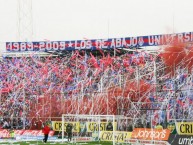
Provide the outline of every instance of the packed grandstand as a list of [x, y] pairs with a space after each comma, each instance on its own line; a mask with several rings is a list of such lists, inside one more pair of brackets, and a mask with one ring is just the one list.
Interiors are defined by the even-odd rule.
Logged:
[[0, 106], [1, 128], [10, 129], [41, 129], [43, 121], [44, 122], [61, 120], [62, 114], [70, 114], [115, 115], [119, 115], [123, 116], [122, 120], [118, 125], [117, 130], [122, 131], [131, 131], [135, 128], [154, 128], [159, 124], [163, 129], [167, 128], [168, 123], [193, 119], [192, 113], [193, 109], [192, 104], [193, 104], [192, 81], [193, 76], [192, 71], [192, 55], [192, 47], [181, 43], [173, 43], [154, 52], [149, 52], [143, 49], [128, 49], [100, 50], [82, 50], [55, 52], [51, 52], [46, 56], [41, 56], [37, 53], [33, 52], [28, 55], [20, 57], [14, 57], [4, 56], [0, 61]]

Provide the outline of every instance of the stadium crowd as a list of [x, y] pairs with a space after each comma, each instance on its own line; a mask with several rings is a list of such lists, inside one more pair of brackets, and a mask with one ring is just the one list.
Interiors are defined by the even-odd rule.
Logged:
[[[128, 82], [134, 82], [143, 80], [143, 84], [150, 86], [147, 90], [143, 90], [144, 94], [139, 93], [141, 98], [145, 96], [145, 100], [140, 100], [137, 102], [146, 102], [141, 105], [136, 105], [139, 113], [135, 116], [136, 120], [140, 116], [144, 116], [142, 120], [139, 121], [143, 126], [151, 121], [152, 113], [157, 123], [162, 123], [170, 119], [192, 119], [193, 117], [191, 113], [192, 109], [189, 105], [193, 103], [192, 82], [192, 74], [188, 72], [185, 68], [176, 68], [175, 74], [168, 73], [162, 59], [144, 51], [131, 53], [126, 53], [121, 55], [113, 56], [109, 54], [102, 54], [97, 56], [86, 52], [75, 51], [63, 57], [57, 56], [53, 57], [52, 55], [45, 57], [41, 57], [34, 54], [24, 57], [5, 57], [0, 62], [0, 108], [1, 126], [4, 128], [20, 128], [24, 125], [29, 129], [32, 118], [41, 117], [40, 110], [45, 106], [40, 106], [38, 105], [43, 97], [47, 95], [51, 95], [53, 101], [55, 114], [50, 115], [53, 117], [61, 116], [62, 112], [61, 107], [61, 99], [73, 99], [78, 98], [82, 95], [88, 97], [93, 93], [100, 93], [107, 90], [109, 88], [118, 86], [125, 89]], [[131, 117], [133, 109], [124, 107], [126, 106], [125, 101], [120, 104], [119, 103], [116, 109], [122, 110], [118, 112]], [[44, 108], [44, 113], [50, 113], [48, 108]], [[46, 105], [50, 106], [50, 102], [45, 101]]]

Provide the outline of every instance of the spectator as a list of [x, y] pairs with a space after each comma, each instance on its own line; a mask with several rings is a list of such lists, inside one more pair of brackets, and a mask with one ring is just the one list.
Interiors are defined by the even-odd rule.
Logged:
[[43, 142], [46, 143], [47, 142], [50, 130], [50, 127], [46, 124], [43, 129], [42, 132], [44, 133], [44, 137]]
[[109, 122], [108, 123], [106, 127], [106, 131], [113, 131], [113, 126], [111, 121]]
[[159, 122], [155, 127], [155, 129], [163, 129], [163, 127]]
[[2, 128], [4, 129], [8, 129], [9, 127], [9, 125], [7, 121], [5, 120], [4, 120]]
[[72, 131], [73, 127], [72, 124], [68, 123], [66, 127], [66, 131], [68, 136], [68, 141], [69, 143], [72, 139]]

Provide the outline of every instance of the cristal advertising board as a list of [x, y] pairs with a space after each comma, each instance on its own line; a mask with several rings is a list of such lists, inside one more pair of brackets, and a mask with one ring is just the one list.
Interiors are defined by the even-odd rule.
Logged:
[[[115, 131], [114, 134], [114, 138], [115, 136], [114, 140], [117, 142], [123, 142], [121, 143], [125, 142], [126, 139], [130, 139], [131, 137], [132, 132], [120, 131]], [[100, 140], [103, 141], [113, 141], [113, 131], [101, 131], [100, 134]]]
[[169, 44], [174, 40], [178, 41], [179, 42], [188, 42], [193, 41], [193, 32], [184, 32], [186, 33], [167, 34], [159, 35], [141, 36], [133, 37], [117, 38], [101, 39], [81, 40], [61, 41], [47, 41], [27, 42], [6, 42], [6, 50], [10, 52], [14, 52], [33, 51], [51, 51], [76, 50], [83, 50], [88, 49], [92, 50], [101, 49], [125, 48], [139, 47], [150, 46], [157, 46], [162, 45]]
[[193, 122], [178, 122], [174, 123], [176, 124], [177, 133], [180, 135], [193, 135]]
[[[83, 124], [82, 126], [82, 122], [65, 122], [64, 125], [64, 130], [66, 130], [66, 127], [68, 123], [72, 123], [73, 125], [73, 130], [71, 131], [76, 132], [80, 132], [82, 130], [86, 130], [88, 132], [98, 131], [100, 128], [100, 131], [105, 131], [106, 129], [106, 124], [107, 126], [108, 122], [100, 122], [100, 126], [98, 122], [85, 122], [84, 126]], [[62, 131], [62, 121], [52, 121], [52, 127], [54, 131]], [[113, 126], [116, 130], [117, 126], [117, 122], [114, 122], [113, 125]]]
[[[52, 121], [52, 129], [55, 131], [62, 131], [62, 121]], [[79, 132], [80, 128], [80, 123], [78, 122], [65, 122], [64, 125], [64, 130], [66, 130], [66, 127], [68, 123], [71, 123], [73, 126], [73, 130], [71, 131], [75, 132]]]

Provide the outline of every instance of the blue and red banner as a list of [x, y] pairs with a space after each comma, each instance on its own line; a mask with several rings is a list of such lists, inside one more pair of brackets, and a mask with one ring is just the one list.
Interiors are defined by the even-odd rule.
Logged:
[[12, 52], [33, 51], [54, 51], [73, 50], [84, 50], [89, 49], [93, 50], [102, 49], [126, 48], [140, 47], [151, 46], [156, 46], [170, 44], [174, 39], [180, 42], [189, 42], [193, 41], [193, 32], [186, 32], [184, 33], [169, 34], [157, 35], [144, 36], [132, 37], [118, 38], [102, 39], [82, 40], [62, 41], [49, 41], [29, 42], [6, 42], [6, 50]]

